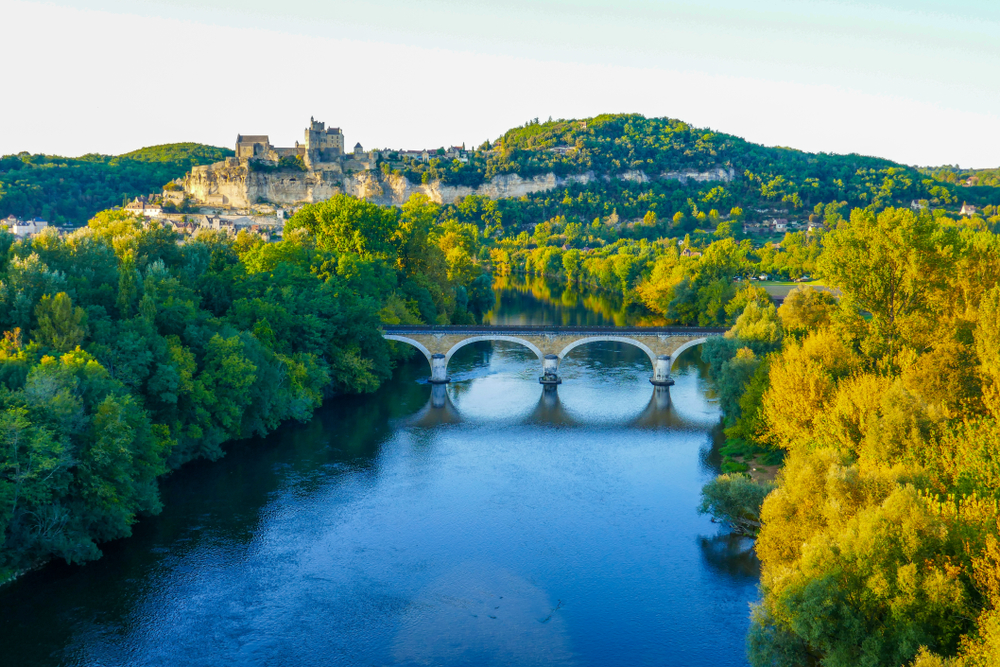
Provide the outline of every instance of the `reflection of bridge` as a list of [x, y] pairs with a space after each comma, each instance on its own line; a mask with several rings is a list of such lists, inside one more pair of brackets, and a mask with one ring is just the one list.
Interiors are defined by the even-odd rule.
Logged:
[[638, 347], [648, 355], [653, 367], [653, 376], [650, 381], [657, 386], [671, 386], [670, 371], [672, 364], [685, 349], [705, 342], [707, 337], [722, 335], [726, 329], [681, 327], [667, 328], [641, 327], [628, 328], [616, 327], [505, 326], [383, 326], [384, 338], [409, 344], [420, 350], [431, 364], [431, 384], [448, 383], [447, 364], [456, 351], [471, 343], [482, 341], [507, 341], [522, 345], [534, 352], [543, 363], [543, 373], [539, 381], [544, 384], [557, 384], [561, 382], [558, 375], [558, 364], [569, 352], [578, 346], [594, 342], [618, 342]]
[[[655, 386], [651, 397], [645, 408], [630, 418], [627, 423], [631, 428], [648, 429], [673, 428], [673, 429], [702, 428], [706, 425], [677, 413], [672, 406], [669, 386]], [[442, 383], [431, 384], [431, 394], [425, 406], [407, 419], [410, 425], [422, 427], [431, 427], [443, 424], [453, 424], [463, 422], [463, 417], [449, 398], [446, 385]], [[529, 414], [525, 415], [524, 422], [529, 423], [572, 427], [589, 425], [587, 421], [581, 421], [563, 406], [556, 387], [551, 385], [545, 385], [537, 403]]]

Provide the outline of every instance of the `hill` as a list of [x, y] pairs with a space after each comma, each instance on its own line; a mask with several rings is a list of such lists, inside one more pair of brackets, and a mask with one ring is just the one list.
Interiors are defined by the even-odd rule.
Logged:
[[[517, 174], [527, 177], [550, 172], [560, 176], [592, 172], [598, 180], [528, 197], [530, 203], [550, 216], [562, 215], [583, 222], [614, 213], [626, 219], [642, 218], [650, 209], [661, 218], [681, 212], [689, 216], [715, 208], [723, 214], [738, 206], [753, 220], [756, 208], [770, 213], [809, 214], [818, 203], [846, 202], [848, 206], [881, 208], [923, 200], [929, 207], [957, 207], [965, 201], [981, 206], [1000, 203], [1000, 186], [984, 173], [977, 187], [968, 187], [946, 169], [921, 170], [877, 157], [805, 152], [790, 148], [761, 146], [732, 135], [701, 128], [670, 118], [646, 118], [637, 114], [617, 114], [579, 120], [531, 121], [480, 147], [467, 164], [431, 160], [428, 164], [412, 160], [402, 172], [413, 182], [432, 180], [474, 186], [498, 174]], [[723, 183], [716, 179], [681, 182], [670, 177], [696, 171], [705, 177], [721, 169], [733, 175]]]
[[[692, 229], [714, 210], [724, 218], [734, 211], [746, 221], [769, 217], [803, 218], [831, 203], [876, 210], [921, 201], [928, 207], [957, 210], [963, 202], [983, 206], [1000, 204], [999, 171], [966, 172], [948, 167], [919, 169], [877, 157], [806, 152], [784, 147], [766, 147], [735, 136], [668, 118], [649, 118], [636, 114], [608, 114], [580, 120], [533, 120], [468, 153], [466, 160], [447, 160], [442, 149], [428, 161], [388, 151], [381, 152], [378, 176], [399, 175], [416, 184], [440, 183], [475, 188], [498, 176], [516, 174], [522, 177], [588, 175], [587, 180], [501, 202], [504, 224], [519, 226], [561, 217], [587, 225], [597, 218], [644, 219], [651, 213], [661, 220], [685, 219]], [[95, 213], [139, 194], [154, 192], [195, 165], [212, 163], [234, 154], [228, 149], [185, 143], [149, 147], [119, 156], [90, 155], [68, 158], [23, 153], [0, 158], [0, 215], [40, 216], [58, 224], [82, 224]]]
[[82, 225], [97, 212], [121, 204], [124, 199], [159, 191], [169, 181], [184, 175], [192, 166], [212, 163], [234, 154], [232, 150], [192, 143], [180, 143], [148, 147], [119, 156], [89, 154], [76, 158], [24, 153], [0, 157], [0, 218], [12, 214], [25, 218], [38, 216], [56, 225]]

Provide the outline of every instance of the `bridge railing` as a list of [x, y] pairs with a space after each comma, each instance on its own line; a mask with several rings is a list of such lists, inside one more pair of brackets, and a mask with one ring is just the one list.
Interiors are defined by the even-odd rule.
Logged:
[[727, 329], [706, 327], [626, 327], [604, 326], [567, 326], [545, 325], [383, 325], [382, 329], [385, 333], [438, 334], [451, 334], [534, 333], [559, 333], [574, 334], [593, 333], [607, 335], [714, 335], [726, 333]]

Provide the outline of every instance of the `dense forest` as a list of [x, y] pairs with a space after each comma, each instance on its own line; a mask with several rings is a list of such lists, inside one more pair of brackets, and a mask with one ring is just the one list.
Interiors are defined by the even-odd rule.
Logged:
[[233, 155], [232, 150], [191, 143], [183, 143], [149, 147], [118, 156], [92, 154], [74, 158], [22, 153], [0, 157], [0, 218], [12, 215], [25, 219], [39, 217], [54, 225], [79, 227], [99, 211], [122, 205], [124, 200], [161, 191], [166, 183], [187, 173], [192, 166], [213, 163]]
[[202, 231], [182, 244], [173, 230], [114, 211], [99, 213], [87, 226], [63, 237], [50, 228], [36, 238], [20, 241], [0, 231], [0, 419], [0, 582], [18, 570], [54, 557], [75, 563], [99, 557], [98, 543], [128, 535], [136, 517], [159, 511], [158, 477], [193, 459], [222, 457], [225, 443], [268, 433], [285, 419], [307, 420], [325, 396], [372, 391], [391, 374], [394, 361], [412, 351], [383, 341], [380, 323], [474, 323], [493, 305], [492, 279], [476, 261], [480, 237], [474, 226], [456, 223], [437, 225], [438, 207], [418, 197], [398, 211], [342, 196], [301, 209], [287, 224], [283, 242], [265, 244], [258, 236]]
[[763, 601], [755, 608], [748, 649], [755, 666], [913, 665], [917, 667], [987, 667], [1000, 661], [1000, 479], [997, 469], [1000, 437], [1000, 240], [991, 232], [943, 223], [929, 215], [890, 208], [879, 211], [856, 210], [825, 237], [817, 268], [828, 284], [842, 291], [839, 301], [809, 288], [796, 289], [779, 309], [763, 301], [746, 303], [725, 338], [711, 343], [705, 351], [717, 375], [730, 444], [747, 452], [780, 452], [785, 458], [776, 486], [758, 485], [741, 474], [724, 475], [705, 489], [705, 508], [743, 532], [758, 532], [756, 550], [763, 564]]
[[[510, 216], [532, 223], [561, 215], [581, 223], [614, 213], [627, 220], [642, 219], [648, 212], [669, 220], [679, 212], [689, 217], [714, 210], [727, 217], [734, 208], [747, 220], [780, 212], [807, 217], [818, 203], [844, 201], [849, 208], [909, 205], [913, 200], [934, 207], [960, 207], [963, 202], [979, 205], [1000, 203], [994, 172], [980, 172], [978, 185], [968, 188], [966, 179], [945, 177], [949, 169], [923, 171], [884, 159], [856, 155], [814, 154], [788, 148], [759, 146], [735, 136], [691, 126], [681, 121], [665, 118], [649, 118], [636, 114], [617, 114], [579, 120], [531, 121], [476, 149], [467, 163], [438, 157], [426, 163], [410, 159], [400, 172], [413, 182], [432, 181], [475, 186], [497, 175], [512, 174], [528, 177], [551, 172], [559, 176], [593, 173], [598, 180], [506, 203]], [[686, 172], [716, 172], [722, 170], [730, 180], [713, 179], [707, 182], [677, 180]]]

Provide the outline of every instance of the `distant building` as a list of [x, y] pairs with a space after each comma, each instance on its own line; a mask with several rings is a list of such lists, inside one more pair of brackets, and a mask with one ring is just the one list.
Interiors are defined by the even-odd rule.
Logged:
[[23, 239], [39, 233], [48, 226], [49, 223], [37, 217], [28, 221], [22, 221], [11, 216], [4, 221], [4, 224], [8, 225], [8, 230], [17, 237]]
[[236, 145], [236, 158], [246, 158], [263, 157], [267, 156], [271, 149], [268, 135], [238, 135]]
[[775, 232], [780, 232], [787, 231], [788, 227], [788, 219], [773, 219], [772, 226]]
[[154, 217], [162, 214], [162, 205], [152, 203], [145, 197], [140, 196], [125, 206], [125, 211], [132, 214], [147, 217]]
[[911, 210], [918, 211], [923, 210], [927, 208], [926, 204], [923, 203], [917, 200], [912, 200], [910, 206]]
[[977, 214], [977, 207], [963, 203], [962, 207], [959, 214], [963, 216], [971, 216]]

